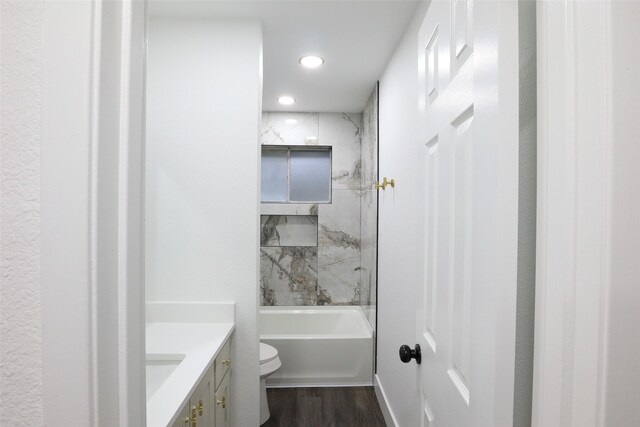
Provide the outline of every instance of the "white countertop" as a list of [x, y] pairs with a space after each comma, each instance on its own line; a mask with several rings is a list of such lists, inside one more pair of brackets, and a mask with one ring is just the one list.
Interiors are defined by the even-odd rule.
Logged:
[[182, 359], [167, 378], [147, 400], [147, 427], [164, 427], [175, 421], [178, 413], [207, 371], [213, 364], [222, 347], [233, 331], [235, 326], [233, 322], [166, 322], [148, 321], [146, 325], [146, 347], [147, 359]]

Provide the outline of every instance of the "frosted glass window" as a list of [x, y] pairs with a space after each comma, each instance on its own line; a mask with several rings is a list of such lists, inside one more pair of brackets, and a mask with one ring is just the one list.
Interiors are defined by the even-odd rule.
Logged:
[[261, 201], [286, 202], [288, 199], [288, 150], [263, 150], [261, 164]]
[[290, 150], [290, 202], [329, 202], [331, 197], [331, 159], [329, 150]]
[[322, 147], [306, 148], [283, 146], [267, 146], [262, 148], [261, 197], [261, 202], [284, 203], [331, 203], [331, 147]]

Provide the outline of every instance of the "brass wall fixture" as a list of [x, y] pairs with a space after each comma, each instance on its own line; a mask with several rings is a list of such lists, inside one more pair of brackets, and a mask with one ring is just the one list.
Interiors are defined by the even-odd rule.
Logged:
[[384, 191], [385, 190], [387, 186], [392, 186], [390, 187], [395, 188], [395, 179], [388, 180], [387, 176], [386, 178], [385, 176], [382, 183], [380, 183], [377, 181], [376, 180], [375, 187], [376, 189], [380, 189], [381, 187]]

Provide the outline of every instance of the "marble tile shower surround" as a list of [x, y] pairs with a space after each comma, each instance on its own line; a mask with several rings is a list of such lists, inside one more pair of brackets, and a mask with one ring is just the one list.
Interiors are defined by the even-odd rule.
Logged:
[[[261, 293], [263, 305], [360, 305], [363, 292], [368, 296], [369, 290], [362, 289], [360, 268], [361, 260], [361, 228], [360, 209], [362, 189], [361, 160], [361, 143], [363, 128], [363, 114], [341, 113], [272, 113], [264, 112], [263, 116], [261, 140], [262, 145], [319, 145], [332, 147], [332, 204], [261, 204], [261, 239]], [[293, 215], [317, 216], [317, 247], [287, 246], [285, 242], [296, 234], [286, 229]], [[278, 231], [281, 241], [276, 248], [277, 239], [274, 235], [274, 226]], [[287, 118], [298, 120], [294, 125], [286, 123]]]
[[[375, 310], [369, 310], [375, 303], [376, 288], [377, 196], [375, 182], [377, 178], [378, 92], [376, 87], [370, 97], [362, 114], [330, 113], [263, 113], [261, 145], [319, 145], [332, 147], [332, 204], [261, 204], [261, 305], [361, 305], [375, 328]], [[317, 241], [314, 247], [311, 231], [300, 224], [314, 222], [317, 230]], [[296, 124], [285, 123], [289, 119], [296, 119]]]

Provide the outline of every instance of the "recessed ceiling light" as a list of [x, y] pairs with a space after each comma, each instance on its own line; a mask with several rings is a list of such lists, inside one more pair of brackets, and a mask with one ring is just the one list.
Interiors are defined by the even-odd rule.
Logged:
[[290, 105], [294, 103], [295, 103], [295, 99], [293, 97], [289, 96], [281, 96], [278, 98], [278, 102], [281, 104], [286, 105]]
[[308, 141], [315, 141], [319, 138], [316, 136], [307, 136], [305, 139]]
[[287, 124], [296, 124], [298, 121], [295, 119], [286, 119], [285, 122]]
[[307, 68], [316, 68], [322, 65], [324, 62], [323, 58], [316, 56], [305, 56], [299, 59], [299, 61], [301, 65]]

